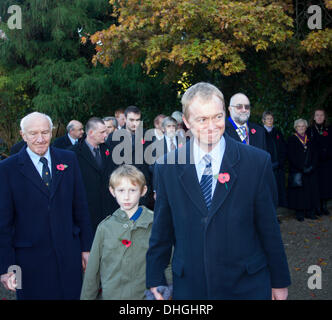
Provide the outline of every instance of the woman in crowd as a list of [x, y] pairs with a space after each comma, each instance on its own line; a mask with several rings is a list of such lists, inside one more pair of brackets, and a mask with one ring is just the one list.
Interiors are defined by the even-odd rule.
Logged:
[[319, 209], [319, 196], [317, 174], [317, 154], [314, 149], [314, 145], [312, 140], [308, 138], [306, 132], [308, 125], [306, 120], [302, 119], [297, 119], [294, 123], [295, 134], [289, 137], [288, 142], [289, 175], [288, 184], [288, 204], [290, 209], [296, 210], [296, 217], [298, 221], [303, 221], [305, 217], [311, 219], [317, 219], [316, 214]]
[[328, 125], [325, 111], [322, 109], [316, 109], [314, 113], [311, 125], [307, 130], [308, 138], [313, 141], [318, 158], [317, 172], [320, 196], [320, 214], [330, 215], [330, 213], [327, 208], [327, 203], [328, 199], [332, 198], [332, 127]]
[[281, 132], [274, 125], [274, 120], [273, 113], [269, 111], [265, 111], [262, 116], [262, 122], [263, 122], [266, 134], [266, 138], [267, 150], [271, 155], [272, 165], [277, 184], [278, 190], [278, 205], [281, 207], [287, 207], [286, 195], [285, 182], [285, 163], [287, 156], [287, 146], [283, 136]]

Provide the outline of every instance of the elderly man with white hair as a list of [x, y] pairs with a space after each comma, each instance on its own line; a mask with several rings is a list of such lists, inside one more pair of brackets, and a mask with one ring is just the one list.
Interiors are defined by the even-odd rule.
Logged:
[[0, 269], [1, 281], [7, 290], [16, 291], [18, 300], [53, 299], [79, 299], [82, 281], [82, 271], [86, 266], [92, 241], [92, 234], [86, 196], [77, 159], [73, 152], [50, 147], [53, 123], [47, 115], [37, 112], [33, 112], [22, 119], [21, 124], [22, 136], [27, 145], [18, 153], [0, 163], [0, 198]]
[[77, 120], [71, 120], [67, 125], [66, 129], [67, 133], [63, 136], [59, 137], [53, 142], [53, 146], [59, 148], [63, 149], [67, 149], [80, 142], [81, 141], [84, 134], [83, 124]]
[[228, 109], [230, 114], [230, 115], [226, 120], [226, 133], [234, 139], [245, 144], [254, 146], [267, 151], [266, 140], [264, 128], [257, 124], [248, 121], [250, 117], [250, 113], [251, 107], [250, 102], [247, 96], [242, 93], [237, 93], [231, 97]]

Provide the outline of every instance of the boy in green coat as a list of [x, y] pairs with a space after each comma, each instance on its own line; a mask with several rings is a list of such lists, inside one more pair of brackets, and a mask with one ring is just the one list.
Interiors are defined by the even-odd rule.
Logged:
[[103, 220], [98, 226], [90, 254], [85, 274], [81, 294], [81, 300], [87, 300], [102, 299], [109, 300], [114, 299], [119, 300], [144, 299], [146, 262], [146, 253], [149, 246], [149, 241], [153, 219], [153, 212], [145, 207], [138, 205], [140, 198], [144, 196], [147, 191], [146, 183], [143, 173], [132, 165], [123, 165], [118, 168], [111, 174], [109, 187], [110, 191], [117, 201], [120, 207], [114, 213]]

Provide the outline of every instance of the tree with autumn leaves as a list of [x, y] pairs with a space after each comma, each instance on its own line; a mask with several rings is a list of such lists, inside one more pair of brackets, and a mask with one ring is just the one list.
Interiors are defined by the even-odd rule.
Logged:
[[[309, 30], [306, 23], [309, 16], [306, 11], [311, 1], [294, 1], [290, 0], [276, 1], [258, 0], [254, 1], [202, 0], [110, 0], [113, 10], [113, 17], [118, 21], [107, 29], [96, 32], [90, 39], [96, 46], [96, 53], [92, 60], [94, 64], [100, 63], [108, 66], [121, 56], [126, 64], [141, 61], [147, 73], [162, 67], [162, 71], [167, 73], [170, 81], [182, 79], [183, 75], [188, 75], [198, 68], [221, 73], [223, 83], [237, 74], [246, 74], [249, 68], [263, 67], [267, 73], [279, 73], [281, 86], [285, 91], [280, 94], [293, 95], [296, 108], [293, 115], [312, 112], [304, 109], [308, 104], [312, 107], [325, 105], [331, 99], [332, 87], [324, 81], [330, 76], [332, 60], [331, 51], [332, 32], [327, 23], [323, 30]], [[322, 1], [323, 10], [330, 13], [332, 0]], [[249, 61], [252, 55], [257, 56], [258, 62]], [[320, 82], [320, 87], [315, 86]]]
[[51, 115], [57, 124], [64, 124], [72, 118], [78, 118], [83, 122], [93, 115], [110, 115], [115, 109], [132, 104], [139, 105], [148, 125], [152, 125], [154, 116], [159, 113], [169, 114], [180, 107], [179, 96], [190, 84], [203, 80], [211, 82], [220, 87], [224, 93], [227, 101], [234, 92], [243, 91], [249, 96], [253, 106], [252, 113], [253, 120], [260, 121], [261, 114], [266, 109], [272, 110], [284, 133], [291, 130], [293, 119], [300, 116], [308, 119], [312, 109], [318, 106], [327, 108], [331, 100], [332, 88], [330, 78], [332, 58], [331, 51], [332, 34], [330, 27], [332, 0], [319, 1], [323, 12], [323, 30], [310, 30], [307, 25], [309, 0], [247, 0], [239, 1], [217, 0], [104, 0], [46, 1], [22, 0], [18, 3], [22, 8], [23, 30], [9, 30], [5, 22], [8, 18], [7, 9], [12, 0], [2, 0], [0, 6], [0, 28], [7, 38], [0, 37], [0, 120], [2, 131], [0, 135], [10, 144], [17, 139], [18, 123], [21, 116], [33, 110], [43, 111]]

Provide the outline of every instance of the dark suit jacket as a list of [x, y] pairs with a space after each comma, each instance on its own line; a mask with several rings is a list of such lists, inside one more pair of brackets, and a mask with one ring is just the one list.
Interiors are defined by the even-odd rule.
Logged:
[[10, 150], [10, 156], [11, 156], [19, 152], [23, 147], [26, 148], [26, 146], [27, 146], [25, 141], [23, 140], [20, 141], [13, 145], [11, 149]]
[[[86, 196], [77, 160], [73, 152], [58, 149], [51, 147], [50, 151], [52, 162], [52, 181], [50, 191], [45, 185], [25, 149], [0, 163], [0, 194], [0, 274], [7, 273], [8, 267], [15, 264], [21, 267], [22, 273], [22, 289], [17, 290], [17, 299], [79, 299], [82, 281], [82, 271], [81, 252], [90, 250], [92, 242], [92, 234]], [[65, 164], [69, 167], [62, 171], [57, 169], [57, 164]]]
[[[88, 201], [89, 210], [91, 215], [91, 220], [94, 233], [98, 225], [106, 216], [110, 215], [119, 207], [115, 200], [109, 191], [109, 177], [115, 168], [110, 151], [106, 144], [101, 144], [100, 147], [101, 156], [103, 160], [103, 166], [99, 167], [92, 153], [84, 140], [82, 142], [70, 148], [70, 150], [75, 151], [82, 174]], [[105, 155], [109, 153], [109, 155]]]
[[[250, 145], [264, 150], [267, 151], [266, 139], [265, 134], [265, 129], [261, 126], [257, 124], [250, 122], [248, 122], [249, 132], [249, 143]], [[237, 141], [242, 142], [239, 137], [235, 129], [228, 119], [227, 117], [225, 121], [226, 127], [225, 132], [231, 137]]]
[[[114, 132], [108, 136], [106, 143], [110, 149], [113, 157], [114, 148], [118, 152], [120, 148], [119, 144], [126, 143], [130, 144], [129, 148], [131, 148], [131, 155], [126, 155], [125, 159], [129, 161], [125, 162], [115, 164], [118, 166], [124, 164], [128, 164], [133, 165], [140, 170], [141, 170], [145, 177], [148, 190], [145, 196], [140, 200], [140, 204], [145, 206], [152, 210], [154, 205], [152, 182], [152, 175], [149, 169], [149, 163], [145, 161], [147, 158], [143, 158], [139, 163], [135, 161], [135, 154], [139, 155], [138, 152], [142, 152], [142, 155], [144, 155], [147, 149], [152, 142], [150, 141], [137, 141], [137, 145], [135, 145], [135, 136], [131, 136], [129, 132], [126, 136], [126, 141], [124, 137], [125, 136], [121, 136], [120, 141], [114, 141], [113, 136]], [[123, 129], [121, 133], [119, 130], [115, 131], [116, 134], [127, 134], [126, 129]], [[136, 150], [138, 144], [143, 146], [142, 150]], [[123, 158], [125, 155], [123, 149], [119, 154]], [[145, 130], [142, 136], [145, 137]]]
[[210, 210], [208, 211], [201, 191], [194, 163], [190, 164], [190, 142], [183, 148], [176, 150], [175, 155], [184, 152], [186, 156], [185, 164], [178, 163], [171, 165], [156, 163], [155, 172], [158, 183], [153, 225], [147, 257], [147, 273], [146, 284], [148, 288], [166, 284], [164, 273], [174, 245], [174, 253], [172, 262], [174, 299], [271, 299], [271, 288], [282, 288], [291, 285], [288, 267], [275, 210], [276, 202], [276, 188], [269, 154], [261, 150], [237, 142], [225, 135], [226, 147], [220, 171], [229, 173], [230, 179], [226, 186], [218, 182], [214, 193]]
[[63, 136], [59, 137], [54, 140], [53, 145], [55, 147], [63, 149], [67, 149], [73, 146], [73, 145], [67, 134], [66, 134]]

